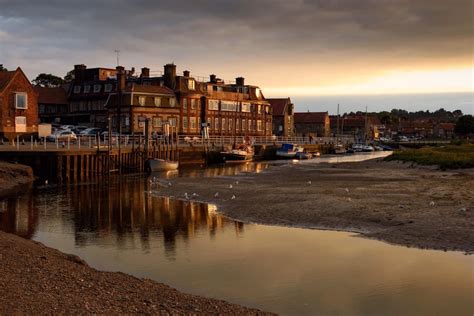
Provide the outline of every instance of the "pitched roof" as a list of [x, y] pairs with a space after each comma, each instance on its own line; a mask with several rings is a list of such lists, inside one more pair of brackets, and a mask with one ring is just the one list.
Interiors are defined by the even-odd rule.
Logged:
[[34, 89], [38, 94], [38, 103], [43, 104], [54, 104], [63, 105], [61, 104], [67, 105], [68, 103], [67, 98], [67, 94], [64, 88], [60, 87], [48, 88], [50, 87], [39, 87], [38, 86], [34, 87]]
[[0, 71], [0, 94], [9, 83], [15, 75], [16, 74], [16, 70], [14, 71]]
[[294, 115], [294, 120], [295, 124], [298, 123], [325, 123], [325, 121], [328, 116], [328, 112], [296, 112]]
[[287, 104], [291, 103], [290, 98], [268, 98], [267, 101], [270, 102], [272, 108], [272, 112], [274, 116], [282, 116], [284, 115]]
[[174, 95], [174, 91], [169, 88], [164, 86], [152, 85], [142, 85], [134, 84], [130, 87], [127, 87], [125, 90], [128, 92], [133, 92], [152, 93], [159, 94]]

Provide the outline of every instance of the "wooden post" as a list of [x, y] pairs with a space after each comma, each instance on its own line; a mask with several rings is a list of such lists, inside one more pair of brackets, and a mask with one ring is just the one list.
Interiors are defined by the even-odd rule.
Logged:
[[70, 180], [71, 164], [70, 160], [70, 156], [68, 155], [64, 158], [66, 158], [66, 171], [65, 180], [68, 181]]
[[59, 155], [57, 156], [56, 157], [56, 163], [57, 161], [56, 168], [56, 174], [57, 180], [58, 182], [62, 182], [63, 178], [62, 174], [63, 172], [62, 168], [63, 164], [62, 160], [63, 158], [63, 156]]

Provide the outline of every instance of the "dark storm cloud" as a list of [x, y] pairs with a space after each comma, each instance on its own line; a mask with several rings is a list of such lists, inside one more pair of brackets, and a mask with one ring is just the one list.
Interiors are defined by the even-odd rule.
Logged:
[[[270, 64], [300, 65], [301, 63], [347, 65], [354, 63], [372, 72], [391, 62], [407, 67], [428, 60], [433, 63], [464, 62], [472, 58], [472, 0], [394, 0], [390, 1], [380, 0], [332, 0], [308, 1], [264, 0], [222, 1], [213, 0], [167, 1], [86, 0], [80, 1], [49, 0], [42, 1], [0, 0], [0, 62], [13, 66], [34, 62], [33, 70], [39, 71], [41, 67], [56, 67], [63, 72], [76, 63], [82, 62], [96, 65], [113, 62], [113, 50], [120, 47], [126, 66], [142, 62], [158, 66], [170, 60], [178, 61], [201, 71], [211, 68], [230, 69], [234, 72], [246, 64], [255, 69]], [[231, 60], [235, 66], [228, 66]]]

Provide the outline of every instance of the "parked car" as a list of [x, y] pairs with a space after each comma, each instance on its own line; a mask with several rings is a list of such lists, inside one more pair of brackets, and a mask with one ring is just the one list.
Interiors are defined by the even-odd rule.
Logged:
[[87, 129], [89, 127], [85, 126], [74, 126], [71, 130], [77, 134], [80, 134], [82, 131]]
[[98, 128], [87, 128], [80, 132], [80, 136], [94, 136], [99, 133], [101, 133], [102, 129]]
[[47, 137], [47, 140], [50, 141], [54, 142], [56, 141], [61, 142], [65, 141], [65, 142], [69, 140], [71, 142], [75, 142], [77, 141], [77, 137], [75, 133], [72, 131], [62, 130], [64, 131], [58, 131], [58, 132]]

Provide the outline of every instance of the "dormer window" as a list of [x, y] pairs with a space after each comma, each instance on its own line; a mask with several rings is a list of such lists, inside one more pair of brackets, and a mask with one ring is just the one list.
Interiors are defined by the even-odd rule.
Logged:
[[176, 103], [176, 99], [174, 98], [170, 98], [169, 101], [169, 103], [171, 107], [175, 107]]
[[96, 84], [95, 86], [94, 84], [93, 92], [95, 93], [99, 93], [101, 90], [101, 85]]
[[189, 90], [195, 90], [195, 80], [193, 79], [188, 79], [187, 81], [187, 85]]
[[155, 97], [154, 100], [155, 106], [159, 107], [160, 105], [161, 107], [161, 98], [159, 97]]
[[112, 84], [106, 84], [104, 90], [104, 92], [111, 92], [112, 90]]
[[74, 86], [74, 92], [75, 94], [79, 94], [81, 91], [81, 86]]
[[146, 101], [146, 97], [142, 96], [139, 96], [139, 104], [140, 106], [144, 106]]
[[27, 109], [27, 94], [25, 93], [16, 93], [15, 96], [15, 108], [18, 109]]
[[84, 93], [90, 93], [90, 90], [91, 86], [90, 85], [86, 85], [85, 87], [84, 85]]

